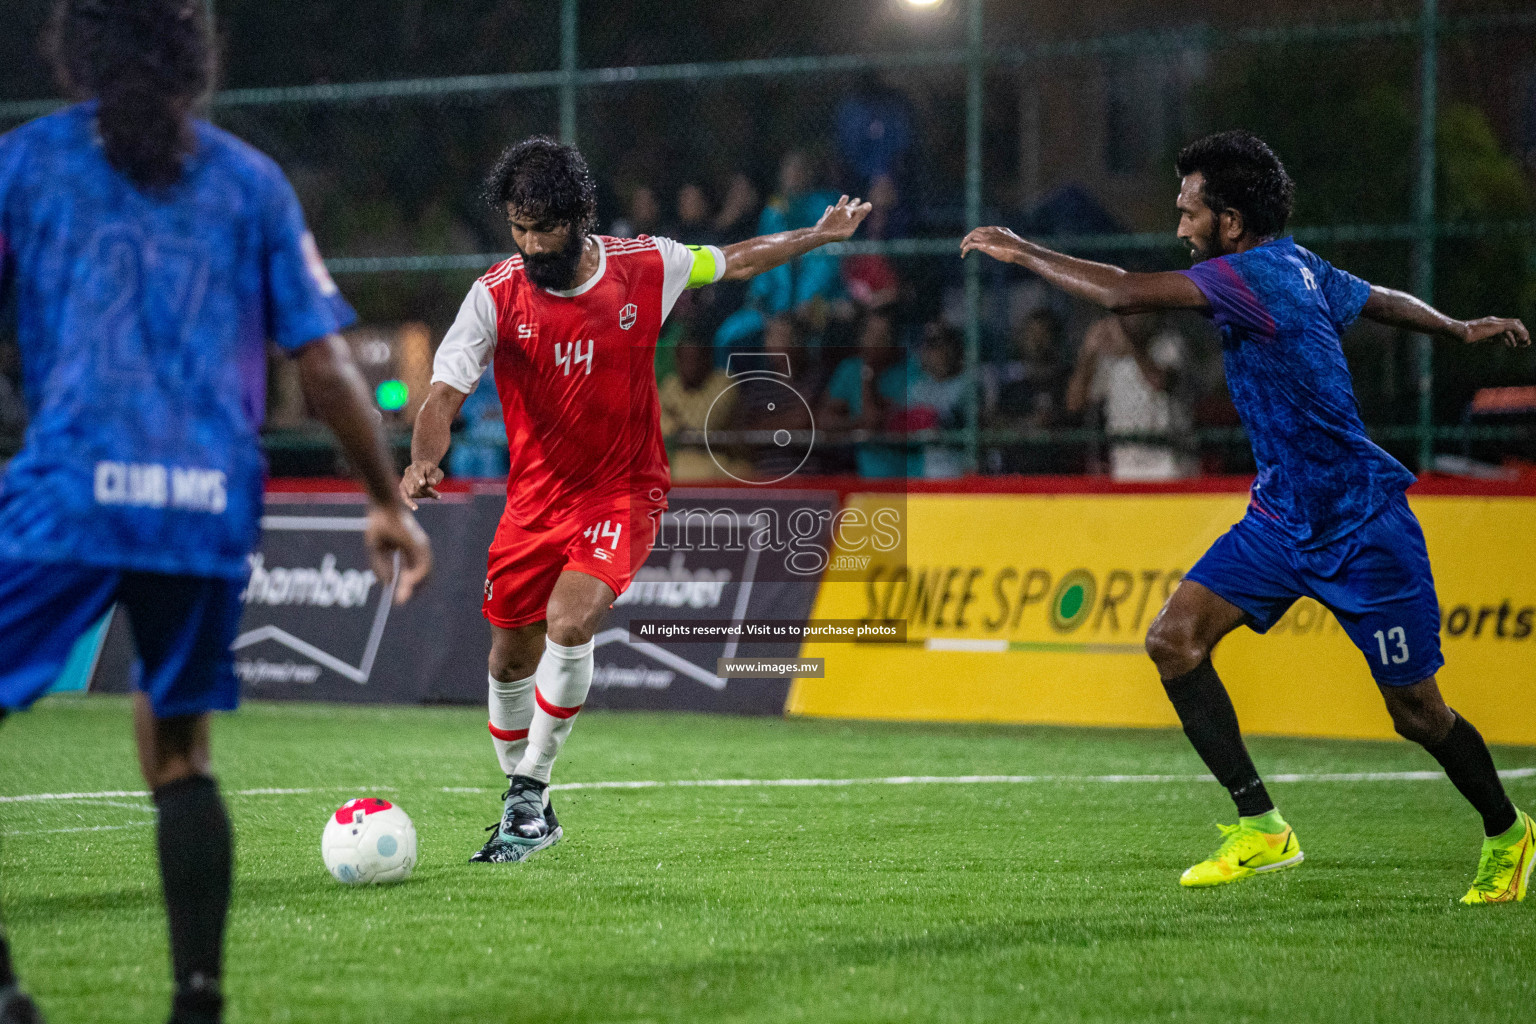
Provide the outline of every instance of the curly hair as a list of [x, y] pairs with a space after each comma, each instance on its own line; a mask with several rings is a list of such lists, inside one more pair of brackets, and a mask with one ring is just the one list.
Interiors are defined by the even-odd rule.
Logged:
[[534, 136], [508, 147], [500, 156], [485, 181], [483, 196], [503, 216], [508, 203], [525, 215], [538, 221], [573, 225], [580, 234], [591, 233], [596, 227], [596, 187], [585, 160], [575, 147], [559, 143], [545, 136]]
[[204, 0], [58, 0], [50, 28], [49, 51], [59, 83], [73, 96], [98, 100], [97, 121], [107, 160], [141, 186], [153, 188], [174, 184], [181, 176], [184, 159], [194, 151], [195, 141], [189, 119], [211, 90], [216, 72], [215, 44]]
[[1176, 170], [1181, 178], [1197, 172], [1203, 174], [1202, 198], [1214, 213], [1231, 208], [1241, 213], [1247, 230], [1262, 238], [1279, 235], [1284, 229], [1292, 209], [1295, 187], [1280, 160], [1264, 141], [1246, 130], [1229, 130], [1201, 138], [1185, 147], [1176, 158]]

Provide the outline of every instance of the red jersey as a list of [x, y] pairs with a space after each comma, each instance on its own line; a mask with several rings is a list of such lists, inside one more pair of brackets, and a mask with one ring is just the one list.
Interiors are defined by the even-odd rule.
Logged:
[[475, 389], [486, 366], [492, 364], [505, 421], [510, 457], [507, 515], [522, 526], [558, 521], [597, 501], [634, 495], [660, 503], [671, 480], [660, 425], [654, 351], [662, 325], [684, 289], [711, 283], [723, 275], [725, 260], [718, 248], [685, 246], [666, 238], [621, 239], [599, 236], [600, 260], [593, 277], [568, 292], [545, 289], [529, 281], [518, 255], [495, 266], [474, 284], [436, 355], [433, 378], [468, 394]]

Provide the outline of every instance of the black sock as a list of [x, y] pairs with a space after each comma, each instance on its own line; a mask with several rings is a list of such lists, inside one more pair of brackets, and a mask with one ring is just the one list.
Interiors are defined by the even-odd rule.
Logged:
[[1510, 829], [1517, 819], [1517, 814], [1503, 787], [1485, 742], [1476, 729], [1459, 714], [1455, 714], [1455, 721], [1445, 739], [1435, 746], [1425, 745], [1425, 749], [1437, 760], [1460, 793], [1469, 801], [1483, 818], [1485, 835], [1496, 836]]
[[11, 960], [8, 939], [2, 926], [0, 929], [0, 990], [18, 984]]
[[1227, 788], [1235, 802], [1240, 816], [1249, 817], [1263, 815], [1274, 807], [1245, 747], [1233, 705], [1209, 658], [1185, 675], [1164, 682], [1165, 689], [1180, 718], [1185, 734], [1217, 781]]
[[220, 988], [223, 934], [230, 895], [232, 867], [232, 843], [230, 827], [215, 780], [199, 774], [158, 787], [152, 795], [159, 810], [158, 849], [170, 934], [175, 993], [171, 1020], [188, 1024], [203, 1024], [219, 1021], [222, 1007]]

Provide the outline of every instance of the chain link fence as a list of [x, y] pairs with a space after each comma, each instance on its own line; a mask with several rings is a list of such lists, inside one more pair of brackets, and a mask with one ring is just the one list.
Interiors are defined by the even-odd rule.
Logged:
[[[785, 351], [816, 420], [817, 471], [846, 473], [896, 468], [908, 475], [1095, 472], [1135, 479], [1252, 470], [1246, 439], [1224, 390], [1217, 336], [1199, 317], [1106, 318], [1009, 266], [957, 257], [959, 237], [978, 223], [1002, 223], [1049, 245], [1142, 270], [1188, 265], [1175, 234], [1173, 154], [1198, 133], [1241, 124], [1268, 138], [1298, 180], [1295, 238], [1354, 273], [1431, 298], [1455, 316], [1536, 312], [1536, 13], [1521, 4], [1419, 0], [1198, 5], [1109, 2], [1051, 5], [949, 0], [924, 8], [900, 0], [762, 5], [392, 0], [352, 14], [220, 0], [216, 12], [226, 60], [212, 118], [273, 155], [295, 181], [331, 270], [362, 317], [353, 344], [376, 384], [402, 379], [404, 392], [379, 390], [389, 424], [402, 444], [435, 346], [472, 280], [511, 248], [503, 227], [479, 198], [479, 179], [506, 143], [539, 131], [577, 142], [599, 178], [603, 231], [665, 233], [688, 242], [730, 242], [776, 225], [797, 226], [842, 192], [871, 197], [877, 211], [859, 235], [768, 288], [718, 287], [691, 298], [670, 323], [658, 361], [680, 470], [700, 448], [699, 389], [723, 389], [733, 352]], [[1512, 458], [1536, 459], [1536, 396], [1484, 390], [1536, 384], [1532, 353], [1458, 347], [1361, 324], [1345, 340], [1363, 414], [1376, 439], [1409, 464], [1491, 472]], [[275, 473], [334, 473], [337, 455], [297, 399], [289, 371], [273, 362], [268, 446]], [[0, 127], [51, 109], [47, 72], [33, 45], [48, 5], [18, 3], [17, 31], [0, 42]], [[495, 413], [470, 413], [459, 441], [464, 472], [497, 471]], [[872, 360], [893, 396], [882, 420], [859, 414], [843, 366]], [[737, 459], [777, 428], [748, 408], [726, 426]], [[0, 439], [15, 445], [19, 422], [0, 396]], [[0, 344], [0, 365], [15, 392], [15, 348]]]

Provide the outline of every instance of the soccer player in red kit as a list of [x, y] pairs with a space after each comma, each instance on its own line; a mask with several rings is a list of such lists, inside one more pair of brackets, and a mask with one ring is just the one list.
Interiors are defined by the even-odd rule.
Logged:
[[552, 767], [588, 694], [593, 672], [593, 638], [606, 612], [648, 556], [671, 481], [660, 426], [654, 359], [660, 327], [684, 290], [723, 280], [744, 280], [853, 234], [871, 207], [845, 196], [812, 227], [754, 238], [725, 247], [689, 246], [664, 238], [595, 236], [595, 186], [578, 150], [537, 136], [505, 150], [487, 180], [487, 199], [507, 219], [518, 254], [492, 268], [473, 285], [435, 357], [431, 390], [417, 418], [402, 494], [410, 504], [437, 495], [452, 422], [490, 364], [506, 422], [510, 461], [506, 506], [489, 553], [483, 613], [493, 626], [489, 674], [490, 733], [508, 786], [501, 818], [472, 862], [516, 862], [556, 842], [562, 833], [547, 796]]

